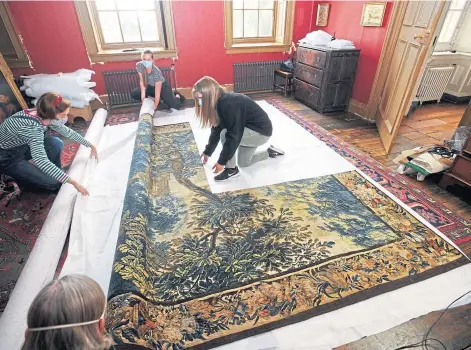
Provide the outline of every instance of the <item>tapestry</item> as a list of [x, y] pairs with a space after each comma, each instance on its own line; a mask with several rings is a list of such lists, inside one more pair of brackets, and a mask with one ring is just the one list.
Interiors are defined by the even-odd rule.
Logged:
[[463, 264], [466, 260], [453, 248], [356, 171], [238, 191], [215, 194], [210, 192], [190, 125], [186, 123], [152, 128], [151, 115], [143, 115], [139, 124], [111, 279], [105, 327], [118, 345], [130, 343], [151, 349], [206, 349], [315, 316], [433, 276]]
[[376, 182], [386, 189], [439, 230], [458, 245], [471, 241], [471, 223], [466, 219], [450, 210], [419, 189], [415, 181], [384, 166], [370, 156], [337, 137], [318, 125], [308, 117], [303, 117], [274, 99], [267, 99], [266, 101], [278, 109], [293, 120], [317, 138], [324, 142], [332, 149], [356, 166]]

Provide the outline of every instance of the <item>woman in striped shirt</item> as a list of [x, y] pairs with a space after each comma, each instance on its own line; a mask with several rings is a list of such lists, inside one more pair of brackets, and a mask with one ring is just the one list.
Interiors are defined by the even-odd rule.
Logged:
[[53, 191], [58, 190], [62, 183], [70, 183], [83, 195], [88, 195], [86, 188], [70, 177], [61, 169], [61, 152], [63, 148], [63, 143], [59, 138], [45, 135], [46, 128], [52, 129], [62, 135], [90, 148], [92, 156], [97, 157], [97, 148], [77, 133], [64, 125], [68, 115], [71, 103], [55, 93], [47, 93], [38, 98], [37, 109], [25, 110], [19, 112], [6, 119], [0, 126], [0, 172], [12, 177], [22, 186], [33, 189], [43, 189]]

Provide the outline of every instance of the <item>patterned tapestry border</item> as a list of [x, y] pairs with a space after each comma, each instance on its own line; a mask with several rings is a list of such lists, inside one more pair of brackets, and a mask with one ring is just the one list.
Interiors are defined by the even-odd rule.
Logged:
[[301, 116], [294, 111], [287, 108], [281, 103], [273, 99], [267, 99], [266, 101], [292, 119], [343, 157], [350, 161], [354, 165], [412, 209], [457, 244], [461, 244], [471, 240], [471, 223], [448, 209], [419, 189], [414, 182], [405, 176], [398, 174], [382, 165], [370, 156], [337, 137], [310, 120]]

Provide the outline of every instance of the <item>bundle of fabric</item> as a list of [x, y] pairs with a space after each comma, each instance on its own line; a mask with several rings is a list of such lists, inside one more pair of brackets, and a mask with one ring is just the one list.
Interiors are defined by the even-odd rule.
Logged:
[[320, 30], [307, 33], [306, 37], [300, 40], [299, 43], [304, 44], [306, 44], [314, 46], [325, 46], [333, 39], [332, 35], [324, 31]]
[[422, 182], [428, 175], [442, 172], [450, 168], [456, 155], [452, 150], [441, 146], [435, 146], [433, 147], [419, 147], [402, 152], [398, 157], [394, 159], [395, 163], [400, 164], [397, 170], [400, 174], [405, 174], [410, 175], [417, 174], [417, 179]]
[[352, 41], [341, 39], [336, 39], [327, 43], [326, 46], [330, 48], [337, 49], [355, 49], [355, 47]]
[[[96, 72], [86, 69], [80, 69], [71, 73], [45, 74], [40, 74], [28, 76], [23, 76], [25, 85], [20, 88], [30, 97], [38, 98], [45, 93], [53, 91], [59, 93], [65, 98], [71, 101], [72, 107], [79, 108], [83, 108], [88, 105], [92, 100], [97, 99], [99, 100], [99, 96], [91, 89], [96, 86], [96, 82], [90, 82], [92, 75]], [[37, 100], [33, 100], [34, 105]]]

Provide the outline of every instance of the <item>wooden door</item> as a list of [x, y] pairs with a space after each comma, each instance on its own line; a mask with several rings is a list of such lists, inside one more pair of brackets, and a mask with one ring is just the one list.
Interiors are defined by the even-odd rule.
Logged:
[[378, 129], [386, 151], [390, 152], [395, 137], [400, 127], [403, 117], [407, 112], [411, 102], [411, 96], [419, 78], [419, 74], [434, 33], [444, 4], [442, 1], [410, 1], [402, 3], [403, 8], [399, 18], [401, 22], [397, 28], [396, 38], [393, 44], [395, 48], [390, 56], [390, 60], [386, 67], [388, 71], [375, 116]]

